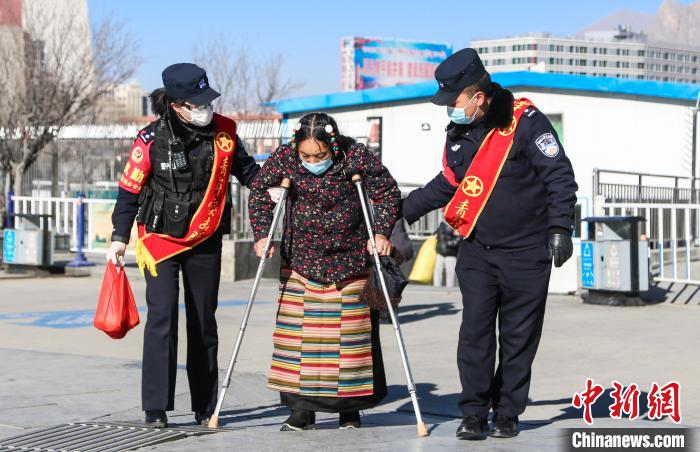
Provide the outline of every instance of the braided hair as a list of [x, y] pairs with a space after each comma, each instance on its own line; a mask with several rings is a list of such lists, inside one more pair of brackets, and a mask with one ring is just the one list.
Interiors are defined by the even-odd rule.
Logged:
[[325, 144], [332, 152], [334, 158], [344, 155], [348, 148], [356, 143], [354, 139], [340, 134], [336, 121], [328, 114], [319, 112], [315, 112], [303, 116], [295, 127], [293, 133], [290, 145], [296, 149], [297, 144], [309, 138], [313, 139]]

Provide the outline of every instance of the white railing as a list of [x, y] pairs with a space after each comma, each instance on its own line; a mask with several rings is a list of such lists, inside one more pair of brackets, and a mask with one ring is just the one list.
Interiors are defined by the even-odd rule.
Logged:
[[700, 251], [698, 240], [700, 236], [700, 204], [646, 203], [630, 203], [602, 202], [597, 206], [596, 214], [606, 216], [629, 215], [642, 217], [646, 219], [642, 228], [643, 233], [649, 238], [650, 246], [650, 260], [657, 274], [654, 279], [658, 281], [700, 285], [700, 264], [693, 267], [693, 263], [699, 263]]
[[[51, 230], [56, 235], [70, 236], [70, 251], [77, 251], [78, 243], [78, 215], [80, 198], [41, 197], [13, 196], [15, 213], [19, 215], [31, 214], [50, 215], [50, 218], [40, 218], [39, 223], [39, 228]], [[94, 232], [94, 218], [91, 211], [95, 206], [115, 205], [115, 200], [105, 199], [90, 199], [86, 198], [82, 200], [85, 204], [85, 243], [83, 243], [84, 251], [98, 251], [106, 248], [108, 244], [104, 246], [96, 246], [93, 240]], [[20, 218], [16, 220], [15, 227], [21, 228], [23, 222], [28, 220]]]

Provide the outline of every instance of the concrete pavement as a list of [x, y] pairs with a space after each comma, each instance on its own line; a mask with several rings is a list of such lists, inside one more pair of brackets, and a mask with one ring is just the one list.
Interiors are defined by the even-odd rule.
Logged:
[[[415, 437], [415, 422], [392, 329], [387, 325], [381, 329], [390, 395], [382, 405], [364, 413], [364, 428], [357, 431], [336, 431], [337, 419], [332, 415], [319, 415], [319, 431], [297, 433], [277, 432], [288, 412], [278, 404], [277, 394], [264, 388], [272, 348], [271, 336], [274, 325], [276, 282], [271, 279], [262, 283], [220, 422], [228, 430], [156, 446], [160, 450], [230, 450], [233, 446], [256, 450], [323, 448], [329, 450], [458, 450], [470, 448], [495, 450], [559, 450], [563, 427], [584, 427], [580, 411], [571, 407], [572, 394], [583, 391], [586, 377], [610, 389], [612, 380], [639, 384], [645, 397], [653, 380], [662, 384], [675, 379], [682, 384], [682, 425], [700, 426], [700, 367], [698, 363], [700, 306], [666, 304], [626, 308], [584, 305], [574, 296], [553, 296], [549, 299], [542, 341], [533, 371], [530, 405], [522, 417], [522, 435], [510, 440], [490, 438], [479, 443], [457, 441], [454, 436], [460, 414], [456, 405], [459, 389], [456, 365], [456, 339], [461, 316], [461, 302], [458, 291], [409, 286], [400, 316], [421, 404], [432, 436], [420, 439]], [[140, 360], [145, 312], [141, 312], [142, 324], [121, 340], [113, 340], [90, 326], [101, 279], [99, 268], [93, 277], [75, 279], [60, 277], [0, 281], [0, 439], [32, 429], [75, 421], [140, 421]], [[227, 364], [252, 281], [222, 284], [220, 292], [220, 368]], [[192, 424], [184, 362], [186, 343], [182, 320], [176, 410], [169, 417], [174, 424]], [[607, 418], [608, 393], [594, 407], [595, 427], [673, 426], [670, 422], [614, 420]], [[145, 284], [133, 268], [129, 272], [138, 303], [143, 309]]]

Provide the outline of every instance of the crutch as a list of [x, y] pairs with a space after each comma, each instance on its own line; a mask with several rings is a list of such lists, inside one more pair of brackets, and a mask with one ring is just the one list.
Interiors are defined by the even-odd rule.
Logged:
[[388, 292], [384, 275], [381, 270], [381, 263], [375, 240], [371, 221], [362, 183], [362, 177], [358, 174], [353, 174], [352, 180], [357, 189], [368, 234], [382, 291], [385, 299], [398, 344], [407, 381], [407, 386], [412, 402], [417, 422], [417, 432], [420, 437], [428, 436], [427, 429], [421, 415], [418, 403], [415, 386], [411, 372], [405, 347], [400, 328], [399, 322], [392, 306]]
[[273, 240], [273, 235], [285, 204], [291, 182], [289, 178], [284, 178], [281, 183], [282, 193], [274, 211], [272, 222], [258, 267], [256, 275], [244, 314], [229, 365], [220, 392], [215, 410], [209, 420], [208, 427], [215, 430], [218, 426], [219, 414], [230, 382], [233, 370], [242, 341], [253, 304], [271, 245]]

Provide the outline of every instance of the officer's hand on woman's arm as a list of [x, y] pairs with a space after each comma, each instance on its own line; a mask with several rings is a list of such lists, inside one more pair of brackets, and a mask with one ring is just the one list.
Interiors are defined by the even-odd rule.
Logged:
[[553, 259], [554, 267], [560, 267], [573, 255], [573, 244], [570, 232], [562, 228], [551, 228], [549, 234], [549, 249], [550, 259]]
[[[263, 238], [254, 243], [254, 250], [257, 257], [262, 258], [264, 249], [267, 239], [268, 238]], [[267, 258], [269, 258], [273, 256], [275, 252], [275, 248], [274, 243], [270, 245], [270, 248], [268, 252]]]
[[106, 256], [107, 260], [112, 262], [115, 266], [122, 267], [124, 266], [124, 256], [126, 248], [126, 244], [122, 242], [118, 241], [112, 241], [111, 245], [108, 251]]
[[[387, 256], [391, 255], [394, 247], [387, 237], [381, 234], [375, 234], [375, 243], [380, 256]], [[370, 239], [367, 242], [367, 249], [370, 254], [374, 254], [373, 253], [372, 247]]]

